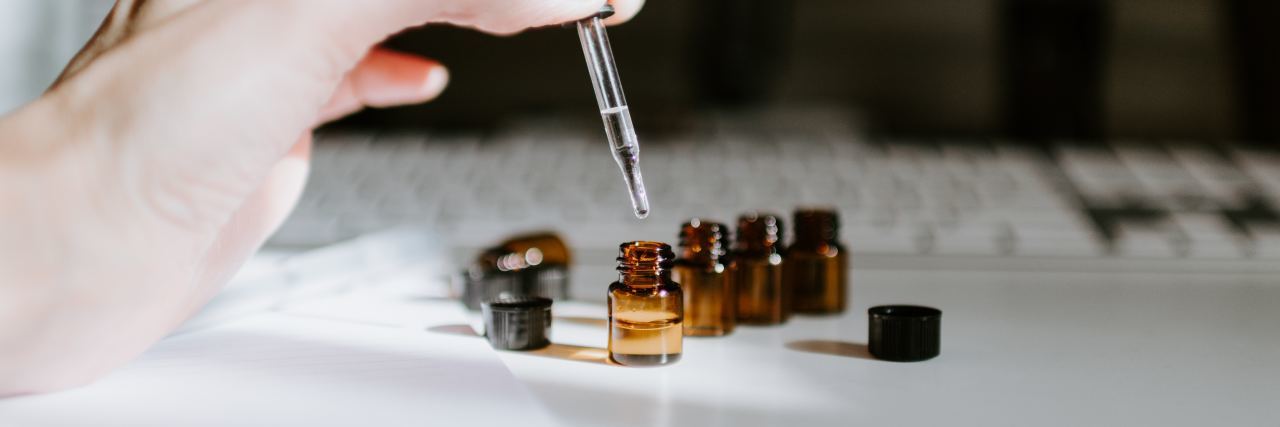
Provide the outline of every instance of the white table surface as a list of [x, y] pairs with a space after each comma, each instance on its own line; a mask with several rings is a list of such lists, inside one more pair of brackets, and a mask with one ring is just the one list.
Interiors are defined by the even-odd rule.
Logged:
[[[502, 361], [568, 426], [607, 426], [952, 425], [1129, 425], [1277, 425], [1280, 421], [1280, 278], [1268, 276], [1043, 273], [921, 272], [864, 270], [853, 273], [850, 311], [839, 317], [798, 317], [781, 327], [745, 327], [724, 338], [686, 338], [683, 359], [672, 367], [630, 368], [603, 364], [606, 325], [603, 305], [563, 303], [555, 309], [552, 349], [531, 353], [501, 352]], [[924, 304], [943, 309], [941, 357], [921, 363], [896, 363], [873, 360], [865, 351], [867, 307], [890, 303]]]
[[[350, 420], [366, 420], [368, 425], [525, 425], [549, 419], [552, 426], [766, 426], [889, 425], [893, 426], [1278, 425], [1280, 414], [1280, 280], [1273, 275], [1238, 275], [905, 271], [862, 269], [851, 275], [851, 310], [843, 316], [819, 318], [798, 317], [782, 327], [741, 328], [728, 337], [686, 339], [683, 360], [669, 367], [631, 368], [605, 364], [605, 307], [596, 303], [556, 303], [552, 347], [535, 352], [497, 352], [497, 360], [471, 328], [455, 302], [432, 298], [396, 298], [358, 293], [296, 304], [164, 341], [139, 361], [88, 389], [0, 402], [0, 425], [350, 425]], [[924, 304], [943, 309], [941, 357], [921, 363], [890, 363], [870, 359], [865, 350], [867, 307], [890, 303]], [[266, 331], [282, 338], [257, 342], [281, 353], [306, 355], [304, 366], [294, 366], [293, 357], [263, 366], [258, 349], [237, 344], [243, 336], [261, 336]], [[486, 391], [511, 373], [529, 394], [505, 385]], [[222, 391], [243, 390], [230, 400], [211, 396], [210, 381]], [[452, 360], [469, 347], [480, 351], [467, 360]], [[198, 351], [182, 351], [196, 339], [205, 340]], [[185, 372], [171, 376], [174, 359]], [[590, 283], [576, 283], [575, 290], [591, 290]], [[243, 364], [270, 367], [245, 371]], [[240, 361], [226, 366], [207, 362]]]
[[319, 427], [373, 426], [507, 426], [512, 414], [518, 414], [521, 426], [559, 426], [545, 406], [514, 378], [488, 344], [478, 338], [426, 332], [425, 325], [466, 323], [467, 316], [459, 303], [439, 300], [391, 300], [372, 293], [355, 293], [329, 298], [320, 298], [271, 311], [242, 316], [212, 326], [169, 337], [126, 366], [91, 385], [68, 391], [0, 400], [0, 427], [153, 427], [296, 426]]

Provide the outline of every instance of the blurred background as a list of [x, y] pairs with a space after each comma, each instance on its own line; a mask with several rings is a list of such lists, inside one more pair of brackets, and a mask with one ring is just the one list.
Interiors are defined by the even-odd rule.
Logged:
[[114, 2], [110, 0], [0, 0], [0, 65], [0, 114], [6, 113], [40, 95], [54, 80], [63, 68], [90, 37], [97, 28]]
[[[1280, 7], [1272, 1], [1244, 0], [1003, 0], [842, 1], [732, 0], [692, 1], [653, 0], [633, 23], [611, 31], [632, 105], [642, 112], [639, 125], [661, 126], [654, 113], [675, 116], [700, 107], [765, 107], [795, 105], [837, 105], [854, 107], [864, 114], [870, 133], [941, 136], [1228, 138], [1276, 139], [1280, 92], [1276, 20]], [[457, 72], [450, 92], [432, 105], [391, 111], [372, 111], [343, 125], [405, 125], [412, 128], [439, 125], [483, 125], [494, 118], [550, 108], [593, 114], [581, 105], [591, 100], [569, 31], [549, 29], [514, 38], [496, 38], [442, 26], [408, 33], [392, 41], [392, 46], [440, 58]]]
[[[864, 115], [867, 129], [878, 134], [1106, 138], [1275, 139], [1280, 133], [1280, 30], [1274, 24], [1280, 16], [1280, 5], [1267, 0], [921, 0], [915, 1], [769, 0], [651, 1], [633, 23], [610, 31], [631, 102], [639, 112], [640, 126], [661, 127], [689, 110], [703, 108], [764, 108], [793, 105], [831, 105], [855, 108]], [[497, 118], [553, 108], [592, 119], [589, 92], [570, 30], [550, 29], [511, 38], [496, 38], [444, 26], [404, 34], [391, 42], [393, 47], [439, 58], [455, 70], [454, 86], [442, 99], [427, 106], [367, 113], [342, 124], [349, 126], [487, 126]]]
[[[368, 110], [325, 127], [318, 142], [312, 180], [293, 218], [272, 241], [272, 245], [310, 247], [403, 223], [429, 223], [472, 253], [516, 232], [545, 229], [563, 232], [574, 249], [608, 265], [618, 241], [671, 237], [688, 217], [729, 221], [754, 208], [783, 214], [802, 204], [838, 209], [854, 254], [971, 259], [978, 257], [1045, 259], [1195, 259], [1238, 261], [1280, 256], [1280, 154], [1280, 11], [1280, 3], [1267, 0], [696, 0], [650, 0], [636, 20], [609, 32], [640, 137], [655, 215], [643, 223], [633, 220], [620, 176], [608, 152], [575, 30], [555, 27], [502, 38], [446, 26], [429, 26], [396, 35], [388, 46], [439, 59], [451, 68], [451, 86], [438, 100], [422, 106]], [[0, 111], [7, 111], [40, 94], [111, 7], [107, 0], [0, 0]]]
[[[638, 126], [661, 129], [678, 124], [687, 111], [705, 108], [763, 108], [800, 105], [856, 108], [869, 131], [887, 135], [1014, 136], [1276, 140], [1280, 129], [1280, 31], [1280, 5], [1267, 0], [919, 0], [913, 1], [773, 0], [651, 0], [632, 24], [610, 30], [631, 103], [638, 111]], [[452, 88], [430, 105], [367, 112], [336, 125], [351, 128], [486, 128], [515, 115], [555, 110], [593, 120], [590, 92], [572, 30], [552, 28], [503, 39], [440, 25], [405, 33], [389, 42], [392, 47], [438, 58], [453, 70]], [[110, 5], [110, 0], [2, 0], [0, 21], [0, 111], [7, 111], [38, 94], [91, 33]]]

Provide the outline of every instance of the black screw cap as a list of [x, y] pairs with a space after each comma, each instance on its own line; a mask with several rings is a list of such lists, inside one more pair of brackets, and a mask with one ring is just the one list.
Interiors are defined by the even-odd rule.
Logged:
[[869, 350], [872, 355], [881, 360], [901, 362], [916, 362], [931, 359], [940, 354], [940, 323], [942, 312], [936, 308], [908, 305], [888, 305], [873, 307], [868, 310], [869, 320]]
[[551, 299], [539, 297], [504, 299], [482, 303], [482, 309], [485, 325], [485, 335], [494, 348], [502, 350], [536, 350], [550, 345], [549, 336], [551, 324], [551, 308], [553, 303]]

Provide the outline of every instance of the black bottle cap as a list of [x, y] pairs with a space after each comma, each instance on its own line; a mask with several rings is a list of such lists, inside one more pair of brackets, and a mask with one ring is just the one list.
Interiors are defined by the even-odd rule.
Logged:
[[935, 308], [907, 305], [874, 306], [868, 310], [869, 320], [869, 352], [878, 359], [901, 362], [914, 362], [932, 359], [940, 354], [940, 321], [942, 312]]
[[550, 345], [549, 336], [551, 324], [551, 299], [539, 297], [503, 299], [482, 303], [482, 309], [485, 325], [485, 335], [494, 348], [502, 350], [536, 350]]

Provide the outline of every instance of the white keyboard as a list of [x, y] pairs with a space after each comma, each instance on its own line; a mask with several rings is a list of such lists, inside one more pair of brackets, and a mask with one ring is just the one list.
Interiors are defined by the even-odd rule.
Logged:
[[842, 216], [841, 237], [857, 259], [892, 257], [907, 266], [922, 259], [1034, 260], [1033, 266], [1065, 259], [1173, 260], [1230, 261], [1228, 268], [1261, 268], [1280, 258], [1280, 219], [1270, 207], [1280, 205], [1280, 154], [1246, 148], [1167, 144], [1056, 145], [1046, 150], [1027, 144], [870, 142], [849, 132], [811, 130], [799, 125], [789, 129], [737, 132], [729, 125], [676, 137], [652, 137], [642, 142], [641, 163], [654, 209], [648, 220], [634, 219], [620, 175], [598, 130], [585, 124], [565, 125], [554, 122], [512, 127], [493, 135], [400, 134], [372, 135], [322, 135], [317, 141], [311, 182], [295, 214], [270, 243], [279, 246], [316, 246], [401, 224], [428, 224], [465, 250], [486, 247], [516, 232], [548, 229], [561, 233], [578, 252], [600, 253], [607, 262], [620, 242], [637, 239], [672, 240], [680, 224], [693, 216], [733, 223], [739, 214], [754, 209], [788, 216], [796, 206], [825, 205], [837, 208]]

